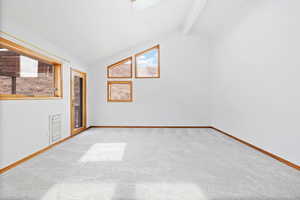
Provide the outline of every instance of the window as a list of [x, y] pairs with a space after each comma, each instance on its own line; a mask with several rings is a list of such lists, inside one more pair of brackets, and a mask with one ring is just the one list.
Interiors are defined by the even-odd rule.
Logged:
[[159, 45], [158, 45], [139, 53], [135, 55], [135, 77], [138, 78], [160, 78], [160, 52]]
[[129, 57], [114, 64], [107, 67], [107, 78], [132, 78], [132, 57]]
[[[135, 60], [133, 63], [133, 55], [107, 67], [107, 79], [119, 78], [119, 79], [123, 78], [132, 79], [132, 65], [135, 64], [135, 78], [160, 78], [160, 47], [161, 46], [157, 45], [153, 47], [143, 51], [139, 53], [134, 56]], [[132, 81], [107, 81], [107, 102], [133, 102], [132, 95]]]
[[61, 64], [53, 59], [46, 57], [14, 43], [3, 38], [0, 38], [0, 99], [45, 99], [58, 98], [62, 97], [61, 70]]
[[108, 81], [107, 84], [107, 92], [108, 102], [132, 102], [132, 82], [130, 81]]

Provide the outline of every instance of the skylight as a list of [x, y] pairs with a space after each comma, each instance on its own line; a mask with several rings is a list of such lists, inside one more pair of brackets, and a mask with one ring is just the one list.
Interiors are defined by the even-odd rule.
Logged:
[[158, 4], [161, 0], [131, 0], [132, 4], [133, 4], [133, 8], [137, 10], [141, 10], [152, 7]]

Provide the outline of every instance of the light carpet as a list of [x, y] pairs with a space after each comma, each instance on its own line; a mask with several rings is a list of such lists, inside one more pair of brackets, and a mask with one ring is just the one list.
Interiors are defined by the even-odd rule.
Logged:
[[123, 129], [91, 129], [17, 167], [0, 176], [0, 200], [7, 200], [300, 200], [300, 172], [210, 129], [203, 129], [181, 128], [176, 129], [160, 128], [149, 128], [139, 129], [129, 128]]

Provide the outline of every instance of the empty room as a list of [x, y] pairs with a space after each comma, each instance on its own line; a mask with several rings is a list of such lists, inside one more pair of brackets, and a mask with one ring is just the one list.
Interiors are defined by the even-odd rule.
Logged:
[[300, 200], [300, 11], [300, 0], [73, 0], [0, 0], [0, 200]]

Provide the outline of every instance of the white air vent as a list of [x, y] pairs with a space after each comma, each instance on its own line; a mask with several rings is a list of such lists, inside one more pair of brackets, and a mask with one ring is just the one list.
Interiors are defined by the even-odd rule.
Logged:
[[62, 119], [61, 114], [56, 114], [54, 115], [50, 115], [49, 118], [49, 143], [51, 144], [61, 139], [61, 130], [62, 126], [61, 119]]

